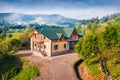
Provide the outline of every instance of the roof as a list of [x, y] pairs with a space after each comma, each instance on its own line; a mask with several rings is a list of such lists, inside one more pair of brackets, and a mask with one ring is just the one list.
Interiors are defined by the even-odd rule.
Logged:
[[70, 38], [71, 35], [74, 30], [76, 30], [79, 36], [83, 36], [83, 31], [79, 30], [77, 30], [74, 28], [40, 28], [42, 29], [37, 29], [35, 30], [39, 33], [42, 33], [44, 35], [48, 38], [52, 40], [60, 39], [62, 35], [66, 38]]
[[58, 38], [59, 40], [63, 34], [61, 33], [56, 33], [56, 34]]
[[84, 35], [84, 31], [79, 29], [76, 29], [77, 32], [79, 36], [83, 36]]

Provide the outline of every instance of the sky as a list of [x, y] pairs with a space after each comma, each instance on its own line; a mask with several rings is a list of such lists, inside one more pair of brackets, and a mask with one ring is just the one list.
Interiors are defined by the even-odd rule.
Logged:
[[0, 13], [13, 12], [17, 13], [32, 14], [60, 14], [66, 17], [78, 19], [89, 19], [95, 17], [99, 16], [98, 17], [100, 18], [104, 16], [109, 15], [115, 13], [120, 13], [120, 0], [0, 0]]

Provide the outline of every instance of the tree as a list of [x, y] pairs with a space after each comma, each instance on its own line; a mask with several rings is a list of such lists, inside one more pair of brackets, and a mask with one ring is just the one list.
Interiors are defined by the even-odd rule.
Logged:
[[0, 29], [0, 35], [2, 32], [1, 27]]
[[[114, 76], [115, 74], [114, 75], [111, 69], [111, 66], [112, 68], [114, 64], [115, 65], [119, 66], [120, 60], [120, 34], [120, 21], [112, 20], [110, 23], [110, 20], [106, 27], [104, 32], [99, 33], [97, 30], [94, 34], [94, 32], [93, 31], [96, 30], [97, 29], [93, 29], [94, 30], [92, 31], [93, 30], [91, 28], [91, 33], [89, 33], [85, 34], [82, 40], [79, 40], [78, 44], [76, 46], [76, 52], [78, 52], [80, 56], [81, 56], [85, 59], [90, 58], [92, 55], [93, 54], [95, 55], [92, 57], [98, 57], [99, 62], [101, 66], [102, 71], [107, 75], [112, 76]], [[111, 63], [110, 62], [110, 61], [113, 57], [114, 61], [113, 63], [113, 59]], [[96, 24], [92, 25], [95, 26], [95, 25]], [[120, 73], [120, 71], [117, 72]], [[117, 77], [118, 75], [118, 74], [116, 75]], [[97, 27], [92, 27], [95, 28]]]
[[[76, 46], [76, 50], [79, 54], [79, 57], [80, 55], [83, 59], [87, 59], [92, 57], [96, 57], [98, 60], [100, 64], [100, 66], [102, 70], [102, 71], [106, 73], [105, 71], [107, 70], [106, 64], [106, 60], [104, 59], [106, 59], [103, 54], [102, 49], [104, 52], [105, 45], [104, 47], [104, 42], [102, 42], [102, 38], [103, 40], [102, 35], [103, 34], [97, 34], [99, 33], [93, 34], [92, 32], [88, 32], [90, 33], [85, 34], [81, 42], [79, 41], [77, 45]], [[100, 38], [98, 37], [101, 36]], [[103, 44], [102, 46], [100, 45]]]
[[6, 41], [2, 41], [1, 43], [0, 41], [0, 54], [7, 54], [9, 52], [8, 43]]
[[82, 48], [83, 39], [82, 38], [78, 40], [80, 41], [76, 44], [75, 48], [75, 52], [80, 53], [80, 52]]
[[92, 21], [91, 23], [90, 21], [87, 25], [87, 27], [90, 31], [91, 29]]
[[8, 37], [10, 38], [14, 35], [11, 34], [9, 34]]
[[91, 25], [91, 30], [93, 33], [94, 35], [97, 27], [97, 26], [96, 22], [93, 22]]
[[21, 48], [21, 41], [17, 39], [11, 39], [9, 43], [9, 49], [12, 50], [16, 51], [17, 50]]
[[96, 46], [95, 43], [96, 45], [96, 36], [93, 35], [93, 33], [89, 33], [85, 35], [84, 35], [83, 39], [79, 40], [78, 44], [76, 46], [76, 50], [83, 59], [87, 59], [86, 58], [91, 56], [92, 54], [91, 53], [95, 52], [96, 47], [95, 49]]
[[76, 29], [81, 29], [83, 27], [79, 24], [81, 23], [77, 23], [76, 27], [75, 25]]
[[6, 37], [5, 36], [2, 32], [0, 35], [0, 40], [2, 40]]

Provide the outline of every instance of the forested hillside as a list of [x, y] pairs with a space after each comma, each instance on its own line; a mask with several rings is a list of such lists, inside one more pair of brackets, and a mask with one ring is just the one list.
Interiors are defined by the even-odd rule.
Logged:
[[80, 22], [81, 24], [83, 21], [84, 20], [79, 20], [66, 17], [63, 16], [58, 14], [52, 14], [46, 15], [48, 14], [42, 14], [30, 15], [26, 14], [14, 13], [0, 13], [0, 19], [4, 19], [5, 20], [11, 24], [32, 24], [36, 23], [40, 25], [46, 25], [53, 26], [57, 26], [62, 27], [60, 26], [69, 27], [73, 27], [77, 24], [76, 23]]

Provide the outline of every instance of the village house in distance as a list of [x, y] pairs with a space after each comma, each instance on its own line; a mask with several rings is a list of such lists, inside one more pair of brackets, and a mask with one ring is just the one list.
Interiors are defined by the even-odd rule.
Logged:
[[79, 39], [80, 38], [83, 36], [83, 31], [73, 28], [40, 28], [42, 29], [37, 29], [32, 32], [32, 34], [31, 32], [29, 36], [31, 40], [31, 50], [33, 53], [34, 54], [38, 56], [43, 56], [43, 57], [47, 56], [50, 57], [60, 54], [64, 54], [68, 52], [68, 51], [74, 47], [73, 44], [75, 44]]

